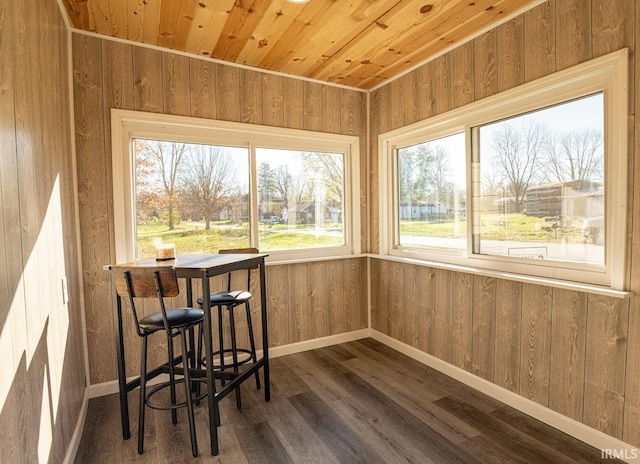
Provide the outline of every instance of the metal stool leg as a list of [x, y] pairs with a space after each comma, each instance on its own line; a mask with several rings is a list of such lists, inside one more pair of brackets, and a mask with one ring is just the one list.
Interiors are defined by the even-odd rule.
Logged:
[[[167, 336], [167, 343], [169, 367], [170, 387], [170, 397], [172, 406], [177, 403], [176, 397], [175, 380], [174, 353], [173, 349], [172, 338], [168, 333]], [[177, 425], [177, 412], [176, 408], [171, 410], [172, 423]]]
[[[222, 305], [217, 305], [218, 313], [218, 320], [219, 342], [219, 349], [220, 369], [221, 373], [225, 371], [224, 350], [224, 335], [223, 320], [223, 316]], [[226, 382], [224, 378], [221, 378], [221, 384], [224, 386]]]
[[[230, 321], [230, 327], [232, 347], [233, 370], [234, 374], [239, 372], [237, 345], [235, 324], [234, 307], [232, 306], [228, 306], [228, 309]], [[240, 409], [241, 407], [241, 402], [240, 385], [238, 385], [235, 390], [236, 392], [236, 398], [237, 408]]]
[[142, 342], [141, 355], [140, 388], [139, 418], [138, 429], [138, 454], [142, 454], [144, 446], [144, 432], [146, 397], [146, 379], [147, 357], [147, 336], [143, 336]]
[[191, 389], [189, 369], [187, 344], [186, 339], [186, 332], [184, 328], [180, 328], [180, 332], [182, 348], [184, 379], [186, 401], [186, 405], [188, 413], [188, 418], [191, 442], [192, 450], [192, 454], [195, 458], [198, 454], [194, 414]]
[[[253, 332], [252, 321], [249, 302], [247, 301], [245, 304], [246, 315], [247, 321], [249, 338], [251, 351], [251, 355], [254, 363], [258, 362], [257, 361], [257, 357], [254, 336]], [[256, 380], [256, 384], [258, 391], [261, 387], [260, 384], [260, 380], [259, 371], [256, 371], [255, 376]]]

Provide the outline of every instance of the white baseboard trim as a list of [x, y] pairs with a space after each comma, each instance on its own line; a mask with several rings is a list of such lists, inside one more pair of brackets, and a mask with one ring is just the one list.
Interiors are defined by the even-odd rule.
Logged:
[[[366, 328], [358, 330], [290, 344], [286, 345], [273, 347], [269, 349], [270, 358], [274, 358], [287, 355], [338, 344], [370, 337], [370, 329]], [[87, 390], [89, 399], [108, 395], [118, 393], [118, 381], [114, 380], [88, 386]], [[147, 385], [153, 385], [168, 379], [166, 375], [161, 375], [151, 380]], [[259, 359], [262, 355], [262, 350], [258, 350], [257, 354]], [[135, 379], [134, 375], [126, 380], [131, 381]], [[230, 362], [230, 358], [226, 358], [226, 362]]]
[[343, 343], [370, 337], [370, 329], [367, 328], [358, 330], [335, 335], [328, 336], [281, 346], [269, 348], [270, 358], [274, 358], [287, 355]]
[[76, 458], [82, 436], [87, 415], [89, 398], [88, 393], [88, 389], [85, 389], [85, 393], [83, 399], [79, 416], [64, 458], [63, 464], [73, 464]]
[[540, 421], [600, 450], [610, 450], [620, 459], [629, 463], [640, 464], [640, 449], [592, 428], [486, 380], [386, 335], [374, 329], [370, 329], [370, 337], [412, 358], [508, 405]]

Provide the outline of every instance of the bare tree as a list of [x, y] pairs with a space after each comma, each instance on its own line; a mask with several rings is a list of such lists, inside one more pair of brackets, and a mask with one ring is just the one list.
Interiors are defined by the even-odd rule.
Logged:
[[446, 204], [446, 206], [451, 208], [454, 206], [452, 197], [453, 189], [451, 170], [449, 166], [449, 152], [438, 144], [435, 148], [432, 162], [430, 166], [430, 175], [431, 187], [433, 199], [437, 202]]
[[289, 203], [292, 198], [291, 196], [294, 185], [293, 175], [290, 173], [288, 165], [282, 165], [273, 171], [273, 183], [274, 189], [278, 194], [282, 200], [285, 207], [289, 209], [291, 205]]
[[577, 180], [601, 181], [603, 177], [603, 139], [601, 131], [593, 129], [584, 130], [561, 133], [556, 131], [549, 133], [545, 140], [544, 147], [544, 161], [545, 175], [549, 181], [561, 182]]
[[145, 168], [151, 171], [162, 187], [163, 194], [162, 203], [167, 218], [168, 228], [172, 231], [179, 220], [177, 192], [179, 176], [187, 149], [187, 145], [182, 143], [159, 141], [153, 141], [145, 141], [136, 146], [140, 149], [140, 156], [144, 159], [147, 164]]
[[234, 183], [235, 169], [231, 159], [220, 147], [200, 146], [190, 152], [188, 163], [182, 182], [184, 199], [190, 202], [204, 219], [206, 231], [210, 229], [210, 223], [218, 207], [224, 199], [230, 196], [238, 190], [238, 186]]
[[326, 187], [326, 192], [327, 198], [331, 199], [337, 202], [341, 203], [343, 198], [343, 185], [344, 175], [343, 156], [335, 154], [314, 152], [303, 153], [302, 157], [305, 164], [305, 171], [317, 174]]
[[494, 161], [503, 173], [508, 188], [514, 199], [514, 206], [517, 212], [524, 208], [524, 198], [528, 188], [537, 175], [539, 154], [547, 132], [545, 126], [533, 121], [518, 128], [510, 123], [502, 123], [499, 129], [493, 134], [492, 145], [495, 155]]

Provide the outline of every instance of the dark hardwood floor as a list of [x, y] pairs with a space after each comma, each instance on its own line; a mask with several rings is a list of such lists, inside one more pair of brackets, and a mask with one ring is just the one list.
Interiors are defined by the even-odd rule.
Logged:
[[521, 413], [371, 339], [353, 342], [273, 359], [272, 364], [272, 400], [267, 404], [251, 379], [242, 386], [243, 408], [237, 411], [233, 394], [220, 402], [222, 425], [219, 429], [220, 456], [211, 456], [208, 441], [206, 403], [196, 407], [196, 425], [198, 430], [199, 458], [191, 458], [186, 412], [180, 409], [178, 425], [172, 425], [169, 412], [148, 410], [144, 455], [137, 455], [137, 393], [131, 393], [132, 438], [126, 441], [121, 438], [117, 394], [90, 400], [85, 429], [75, 463], [174, 463], [195, 461], [205, 463], [525, 463], [585, 463], [602, 462], [600, 451]]

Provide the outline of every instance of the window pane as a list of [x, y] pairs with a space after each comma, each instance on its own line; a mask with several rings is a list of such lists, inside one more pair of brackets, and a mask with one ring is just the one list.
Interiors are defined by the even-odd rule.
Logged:
[[427, 246], [462, 250], [466, 249], [466, 188], [465, 143], [464, 133], [459, 133], [450, 136], [399, 149], [397, 162], [398, 184], [399, 246]]
[[249, 247], [249, 190], [248, 186], [249, 156], [247, 148], [227, 147], [138, 139], [133, 139], [135, 166], [137, 257], [150, 257], [155, 255], [154, 244], [159, 241], [176, 244], [176, 253], [215, 253], [220, 249]]
[[345, 245], [343, 216], [344, 210], [344, 155], [340, 154], [257, 148], [256, 153], [258, 189], [259, 239], [261, 250], [273, 250], [294, 249]]
[[595, 264], [604, 265], [604, 197], [603, 94], [594, 95], [479, 127], [480, 179], [474, 180], [481, 185], [479, 202], [475, 205], [479, 214], [478, 224], [474, 224], [474, 232], [480, 232], [474, 239], [476, 253]]

